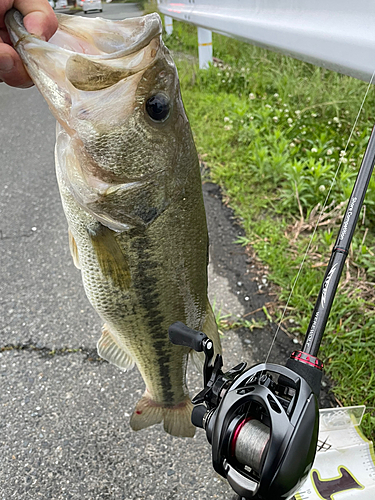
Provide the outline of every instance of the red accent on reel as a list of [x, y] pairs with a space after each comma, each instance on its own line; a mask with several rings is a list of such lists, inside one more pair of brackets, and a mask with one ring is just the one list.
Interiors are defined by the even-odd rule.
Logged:
[[302, 351], [294, 351], [291, 355], [291, 359], [307, 364], [316, 368], [320, 370], [323, 370], [323, 366], [324, 366], [322, 361], [316, 357], [306, 353]]

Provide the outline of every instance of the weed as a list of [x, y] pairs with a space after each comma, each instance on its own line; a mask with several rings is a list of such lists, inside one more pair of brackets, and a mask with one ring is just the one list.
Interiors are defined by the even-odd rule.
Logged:
[[[222, 309], [217, 309], [216, 298], [213, 299], [212, 307], [218, 329], [220, 334], [223, 335], [225, 331], [232, 330], [239, 328], [246, 328], [251, 331], [256, 328], [264, 328], [266, 324], [266, 321], [252, 319], [248, 320], [243, 317], [236, 318], [231, 314], [222, 314]], [[268, 320], [272, 320], [271, 319], [267, 312], [266, 316]], [[264, 308], [264, 312], [266, 313], [266, 309]]]

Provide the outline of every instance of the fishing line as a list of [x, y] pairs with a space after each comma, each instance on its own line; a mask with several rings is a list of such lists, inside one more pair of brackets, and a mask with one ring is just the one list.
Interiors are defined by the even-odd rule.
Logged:
[[280, 320], [277, 327], [275, 334], [272, 341], [267, 355], [265, 361], [267, 363], [272, 349], [276, 341], [277, 336], [280, 329], [286, 313], [288, 306], [296, 285], [298, 279], [301, 273], [304, 264], [311, 246], [312, 242], [325, 209], [327, 205], [330, 194], [336, 181], [337, 176], [345, 155], [359, 118], [375, 75], [375, 69], [370, 80], [359, 110], [345, 147], [344, 151], [341, 155], [339, 160], [338, 165], [320, 213], [312, 234], [309, 241], [307, 248], [294, 281]]

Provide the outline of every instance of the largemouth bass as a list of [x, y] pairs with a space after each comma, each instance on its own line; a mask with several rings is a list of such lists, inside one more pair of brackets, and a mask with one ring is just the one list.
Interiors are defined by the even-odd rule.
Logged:
[[169, 342], [167, 330], [172, 323], [179, 321], [204, 332], [213, 340], [216, 353], [220, 353], [220, 342], [214, 316], [207, 297], [208, 239], [198, 159], [190, 128], [181, 99], [177, 72], [169, 52], [161, 40], [161, 22], [157, 14], [119, 21], [58, 15], [59, 29], [47, 43], [25, 31], [20, 13], [12, 9], [6, 16], [6, 23], [12, 40], [32, 79], [44, 97], [57, 120], [57, 135], [55, 153], [56, 172], [64, 210], [68, 221], [70, 248], [75, 265], [80, 269], [87, 297], [105, 323], [98, 347], [99, 355], [124, 371], [136, 364], [146, 384], [146, 391], [136, 406], [130, 421], [132, 429], [138, 430], [163, 421], [165, 430], [175, 436], [194, 436], [194, 428], [190, 420], [192, 406], [186, 383], [188, 348], [173, 345]]

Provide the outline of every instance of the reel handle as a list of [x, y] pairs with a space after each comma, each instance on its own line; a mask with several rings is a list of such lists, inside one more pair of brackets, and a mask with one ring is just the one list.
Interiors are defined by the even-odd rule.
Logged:
[[[190, 328], [183, 323], [179, 321], [174, 323], [169, 327], [168, 332], [170, 341], [174, 344], [188, 347], [198, 352], [204, 352], [205, 356], [204, 369], [204, 386], [207, 386], [213, 372], [213, 367], [210, 365], [214, 355], [214, 348], [212, 340], [207, 337], [203, 332], [197, 331]], [[219, 367], [220, 369], [223, 363]]]
[[194, 330], [188, 327], [182, 322], [179, 321], [174, 323], [169, 327], [168, 331], [170, 340], [173, 344], [178, 345], [189, 347], [198, 352], [202, 352], [204, 349], [204, 341], [208, 340], [208, 337], [202, 332]]

